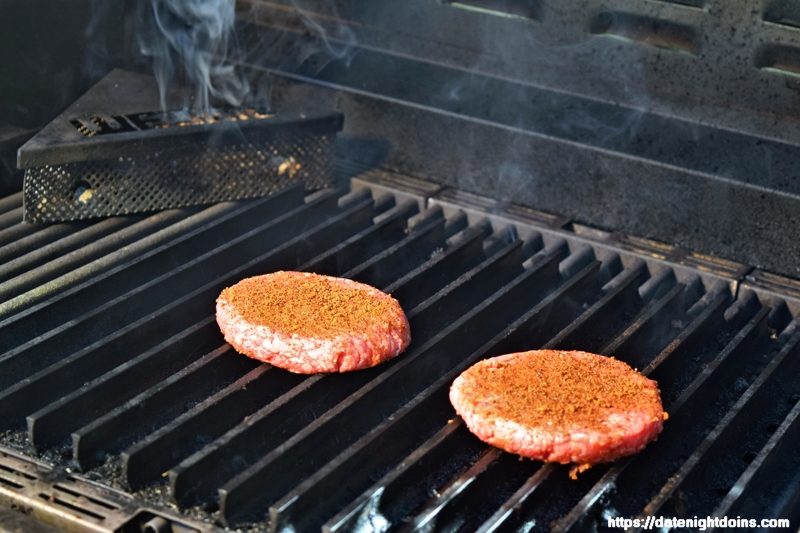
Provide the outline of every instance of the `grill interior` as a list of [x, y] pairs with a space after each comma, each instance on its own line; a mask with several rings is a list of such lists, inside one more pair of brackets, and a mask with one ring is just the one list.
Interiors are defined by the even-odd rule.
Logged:
[[[577, 225], [563, 218], [512, 205], [498, 206], [482, 198], [407, 177], [340, 164], [343, 187], [308, 194], [296, 185], [267, 198], [105, 220], [44, 226], [20, 223], [21, 195], [0, 199], [0, 329], [0, 444], [0, 498], [12, 501], [30, 494], [62, 503], [60, 519], [115, 530], [134, 518], [118, 516], [120, 507], [149, 520], [155, 512], [184, 519], [187, 532], [219, 525], [286, 530], [420, 529], [455, 531], [575, 530], [604, 526], [607, 517], [640, 515], [798, 517], [799, 411], [797, 304], [784, 280], [731, 263]], [[520, 459], [478, 442], [455, 417], [446, 394], [455, 375], [483, 357], [536, 347], [573, 348], [615, 355], [659, 382], [669, 419], [659, 440], [634, 457], [593, 468], [572, 482], [566, 468]], [[403, 356], [378, 368], [341, 375], [297, 376], [234, 354], [222, 339], [212, 315], [218, 291], [243, 277], [281, 269], [297, 269], [357, 279], [394, 294], [409, 315], [414, 342]], [[103, 500], [83, 490], [101, 490], [93, 481], [117, 491]], [[18, 452], [45, 464], [18, 459]]]
[[[565, 215], [588, 224], [656, 239], [798, 278], [800, 210], [798, 123], [797, 75], [790, 64], [800, 56], [800, 32], [797, 8], [784, 1], [728, 0], [641, 0], [533, 2], [528, 0], [410, 1], [355, 0], [332, 3], [325, 0], [303, 0], [301, 13], [295, 0], [240, 0], [239, 21], [248, 69], [269, 73], [275, 108], [314, 106], [342, 111], [347, 118], [342, 138], [375, 141], [346, 151], [346, 158], [426, 178], [448, 186]], [[331, 45], [344, 59], [331, 56]]]

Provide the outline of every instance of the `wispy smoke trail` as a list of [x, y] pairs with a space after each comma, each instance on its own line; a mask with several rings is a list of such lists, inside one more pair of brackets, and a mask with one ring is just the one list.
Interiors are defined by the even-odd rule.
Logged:
[[[342, 24], [337, 25], [334, 29], [332, 34], [327, 31], [302, 8], [296, 0], [292, 0], [292, 5], [300, 16], [305, 26], [315, 35], [320, 39], [328, 55], [333, 59], [344, 60], [346, 65], [349, 66], [352, 58], [352, 52], [356, 44], [356, 36], [352, 29]], [[338, 17], [334, 6], [332, 5], [334, 14]]]
[[211, 108], [211, 97], [217, 98], [233, 106], [239, 106], [250, 90], [245, 78], [237, 73], [228, 59], [231, 49], [235, 15], [235, 0], [139, 0], [137, 6], [137, 41], [141, 53], [152, 58], [155, 77], [159, 87], [162, 110], [166, 111], [167, 106], [166, 97], [168, 85], [177, 77], [194, 88], [195, 93], [192, 108], [196, 111], [208, 112]]

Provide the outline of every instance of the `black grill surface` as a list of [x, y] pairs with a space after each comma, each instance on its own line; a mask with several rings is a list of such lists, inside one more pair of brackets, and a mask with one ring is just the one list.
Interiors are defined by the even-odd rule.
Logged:
[[[511, 206], [491, 206], [482, 199], [376, 170], [360, 171], [342, 165], [350, 187], [307, 194], [295, 186], [268, 198], [100, 221], [41, 226], [20, 223], [21, 195], [0, 199], [0, 425], [0, 498], [13, 502], [32, 494], [59, 509], [57, 520], [102, 529], [132, 531], [133, 524], [163, 516], [186, 520], [186, 531], [222, 526], [280, 530], [582, 531], [615, 517], [731, 515], [798, 519], [800, 396], [796, 299], [782, 297], [782, 283], [738, 265], [591, 230], [555, 216]], [[580, 349], [615, 355], [659, 382], [669, 419], [659, 440], [634, 457], [594, 467], [573, 482], [565, 468], [517, 458], [478, 442], [455, 415], [446, 397], [450, 383], [464, 368], [489, 355], [540, 347]], [[237, 355], [224, 343], [212, 315], [218, 291], [244, 277], [281, 269], [298, 269], [357, 279], [392, 293], [408, 312], [414, 340], [405, 355], [374, 369], [341, 375], [297, 376]]]

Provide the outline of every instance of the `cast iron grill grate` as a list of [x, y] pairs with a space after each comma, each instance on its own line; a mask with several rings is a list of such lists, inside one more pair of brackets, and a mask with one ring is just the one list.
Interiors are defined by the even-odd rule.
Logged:
[[[795, 302], [726, 276], [734, 270], [668, 263], [654, 254], [625, 250], [558, 217], [481, 204], [475, 197], [372, 171], [351, 178], [352, 192], [325, 190], [308, 195], [294, 185], [268, 198], [224, 203], [201, 210], [180, 210], [126, 247], [72, 261], [69, 272], [45, 276], [35, 290], [23, 290], [0, 305], [0, 420], [4, 425], [2, 444], [61, 468], [80, 470], [85, 478], [131, 493], [138, 506], [184, 513], [202, 528], [212, 523], [279, 530], [423, 529], [456, 531], [583, 530], [614, 516], [735, 514], [796, 519], [797, 485], [783, 472], [795, 465], [800, 392]], [[481, 357], [534, 346], [596, 350], [622, 359], [659, 380], [670, 419], [658, 441], [633, 458], [593, 468], [572, 482], [563, 467], [522, 460], [481, 444], [455, 419], [446, 394], [455, 375]], [[385, 366], [346, 375], [298, 376], [235, 355], [224, 343], [213, 320], [213, 301], [221, 288], [245, 276], [278, 269], [299, 269], [344, 276], [370, 283], [394, 294], [409, 314], [414, 340], [407, 353]], [[21, 487], [0, 484], [0, 497], [10, 499], [25, 488], [21, 474], [0, 473], [0, 477]], [[28, 263], [28, 272], [51, 269], [58, 257]], [[48, 228], [27, 225], [15, 239], [26, 240]], [[115, 529], [95, 504], [95, 525]], [[773, 498], [753, 500], [770, 479]], [[19, 207], [19, 196], [0, 204], [7, 213]], [[152, 219], [128, 220], [117, 232]], [[75, 234], [104, 223], [74, 227]]]

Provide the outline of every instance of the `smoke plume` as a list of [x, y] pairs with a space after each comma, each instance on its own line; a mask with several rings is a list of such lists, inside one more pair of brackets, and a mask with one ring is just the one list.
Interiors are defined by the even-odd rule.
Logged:
[[232, 106], [240, 105], [249, 92], [249, 86], [244, 76], [237, 73], [229, 59], [233, 51], [234, 40], [235, 0], [137, 0], [137, 42], [140, 52], [151, 59], [160, 94], [162, 111], [167, 111], [167, 91], [172, 82], [178, 81], [194, 89], [193, 103], [185, 106], [197, 112], [210, 112], [213, 100], [220, 100]]

